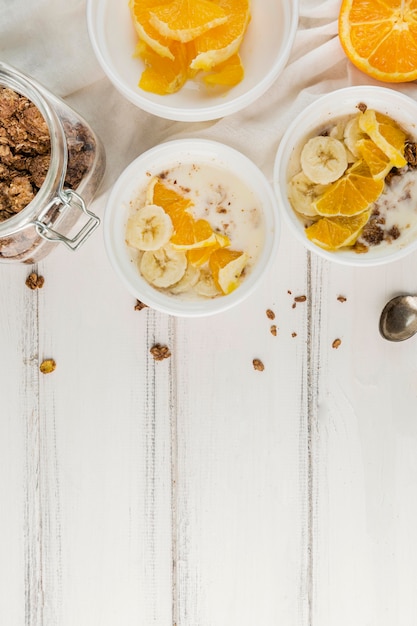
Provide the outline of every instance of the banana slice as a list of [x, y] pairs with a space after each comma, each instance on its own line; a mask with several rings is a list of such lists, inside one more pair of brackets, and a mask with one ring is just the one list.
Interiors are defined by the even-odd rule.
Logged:
[[168, 244], [156, 250], [145, 251], [142, 256], [139, 264], [139, 268], [142, 275], [150, 284], [160, 288], [167, 288], [179, 282], [183, 277], [187, 267], [187, 258], [185, 252], [173, 249], [171, 245]]
[[360, 153], [358, 150], [357, 145], [359, 141], [367, 137], [366, 133], [363, 132], [359, 125], [359, 116], [361, 113], [354, 117], [349, 120], [346, 124], [344, 132], [344, 141], [346, 146], [349, 151], [356, 159], [360, 158]]
[[211, 273], [208, 269], [202, 269], [200, 272], [200, 276], [198, 281], [195, 286], [194, 289], [198, 294], [205, 297], [212, 298], [217, 296], [221, 294], [214, 281], [213, 277]]
[[327, 185], [322, 185], [314, 183], [302, 172], [300, 172], [292, 177], [288, 184], [288, 197], [293, 208], [297, 212], [308, 217], [313, 217], [317, 215], [317, 211], [312, 205], [325, 191], [327, 189]]
[[167, 244], [173, 233], [173, 227], [171, 219], [161, 206], [151, 204], [146, 205], [128, 219], [126, 230], [126, 241], [128, 245], [140, 250], [148, 251], [153, 250], [157, 250]]
[[190, 290], [195, 286], [199, 279], [200, 275], [200, 270], [188, 262], [186, 270], [182, 278], [176, 283], [170, 287], [170, 292], [176, 295], [185, 293]]
[[347, 167], [347, 159], [346, 150], [344, 144], [333, 137], [325, 136], [317, 136], [308, 140], [301, 153], [301, 166], [305, 174], [313, 183], [326, 184], [336, 181], [343, 174]]
[[153, 176], [150, 181], [147, 187], [146, 192], [145, 204], [148, 205], [153, 204], [153, 200], [154, 190], [155, 186], [159, 179], [159, 177], [157, 176]]
[[339, 121], [334, 124], [334, 125], [330, 130], [328, 134], [332, 137], [337, 139], [341, 141], [343, 140], [344, 132], [344, 128], [345, 126], [343, 121]]

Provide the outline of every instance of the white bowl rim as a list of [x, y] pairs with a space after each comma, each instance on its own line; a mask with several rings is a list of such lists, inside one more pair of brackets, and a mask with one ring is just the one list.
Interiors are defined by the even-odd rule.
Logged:
[[[128, 165], [113, 185], [106, 202], [103, 221], [103, 233], [105, 248], [112, 267], [130, 293], [153, 309], [175, 316], [184, 317], [200, 317], [213, 315], [227, 310], [242, 302], [255, 290], [275, 259], [278, 250], [280, 231], [280, 218], [275, 195], [271, 185], [261, 170], [246, 156], [234, 148], [214, 140], [195, 138], [184, 138], [171, 140], [157, 145], [141, 154]], [[238, 288], [230, 294], [213, 299], [189, 301], [162, 293], [155, 289], [142, 278], [137, 270], [132, 271], [132, 264], [126, 244], [117, 237], [114, 227], [117, 209], [123, 204], [123, 191], [131, 199], [133, 190], [126, 191], [126, 183], [137, 172], [149, 172], [154, 167], [158, 169], [174, 162], [185, 154], [194, 155], [198, 154], [199, 159], [207, 158], [207, 162], [213, 163], [213, 158], [209, 159], [209, 155], [219, 155], [219, 160], [215, 164], [227, 161], [227, 167], [237, 176], [243, 167], [250, 173], [250, 177], [242, 178], [260, 200], [264, 213], [266, 230], [264, 248], [249, 274]], [[122, 217], [120, 212], [118, 218], [121, 223]], [[126, 217], [128, 209], [123, 209]]]
[[[367, 254], [356, 254], [351, 251], [328, 251], [316, 245], [305, 236], [299, 219], [290, 205], [282, 184], [286, 179], [286, 174], [289, 152], [296, 142], [291, 142], [291, 137], [298, 131], [305, 135], [307, 134], [304, 124], [308, 119], [311, 131], [326, 122], [321, 118], [314, 121], [316, 113], [321, 107], [336, 101], [346, 103], [353, 101], [357, 104], [362, 100], [369, 100], [369, 107], [373, 106], [372, 102], [383, 101], [388, 108], [390, 103], [394, 103], [415, 108], [416, 129], [414, 133], [417, 142], [417, 102], [409, 96], [397, 90], [376, 85], [354, 85], [338, 89], [319, 96], [299, 113], [292, 121], [286, 129], [277, 149], [273, 171], [273, 186], [281, 216], [295, 237], [309, 250], [323, 258], [342, 265], [360, 267], [373, 267], [397, 261], [417, 250], [417, 238], [401, 248], [395, 248], [392, 253], [385, 250], [380, 256], [367, 256]], [[329, 119], [335, 118], [333, 114]], [[401, 120], [397, 120], [402, 124]]]
[[281, 55], [276, 61], [268, 74], [264, 76], [263, 80], [248, 91], [227, 102], [211, 106], [202, 107], [197, 109], [189, 108], [168, 106], [162, 101], [158, 103], [147, 99], [146, 92], [135, 92], [127, 88], [124, 83], [119, 77], [108, 65], [100, 47], [98, 39], [97, 27], [94, 17], [94, 8], [101, 0], [87, 0], [87, 6], [86, 11], [88, 32], [93, 49], [100, 65], [113, 84], [126, 99], [148, 113], [167, 119], [186, 122], [197, 122], [215, 120], [235, 113], [247, 107], [261, 97], [272, 85], [286, 66], [292, 50], [298, 26], [299, 16], [299, 0], [286, 0], [291, 13], [290, 25], [285, 34], [286, 40]]

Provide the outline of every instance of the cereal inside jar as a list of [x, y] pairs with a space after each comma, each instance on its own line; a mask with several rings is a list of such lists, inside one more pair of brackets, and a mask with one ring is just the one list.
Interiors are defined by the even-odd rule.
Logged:
[[[18, 262], [32, 263], [44, 257], [60, 242], [75, 251], [95, 229], [99, 223], [99, 218], [88, 209], [104, 174], [105, 162], [104, 150], [98, 138], [87, 122], [61, 100], [33, 81], [16, 70], [0, 62], [0, 262]], [[78, 231], [78, 221], [83, 221]]]

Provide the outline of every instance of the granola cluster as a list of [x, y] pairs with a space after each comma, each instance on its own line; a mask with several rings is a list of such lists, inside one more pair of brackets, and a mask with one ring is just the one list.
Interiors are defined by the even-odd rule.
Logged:
[[[29, 99], [7, 87], [0, 87], [0, 223], [19, 212], [31, 202], [42, 185], [49, 169], [51, 149], [49, 129], [46, 122], [38, 109]], [[68, 162], [64, 186], [75, 189], [91, 167], [95, 157], [95, 145], [89, 129], [81, 123], [62, 120], [68, 148]]]
[[48, 127], [43, 117], [35, 105], [25, 97], [6, 87], [0, 87], [0, 221], [4, 221], [19, 212], [32, 201], [45, 179], [49, 167], [50, 153], [50, 139]]

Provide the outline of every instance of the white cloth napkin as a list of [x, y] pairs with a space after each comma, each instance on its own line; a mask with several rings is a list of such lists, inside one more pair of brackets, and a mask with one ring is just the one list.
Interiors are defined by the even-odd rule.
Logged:
[[[111, 84], [97, 62], [88, 37], [85, 0], [38, 0], [32, 3], [25, 0], [0, 0], [0, 59], [37, 79], [55, 94], [63, 98], [90, 123], [105, 145], [108, 165], [101, 192], [107, 191], [127, 164], [145, 150], [160, 142], [171, 138], [198, 136], [222, 141], [240, 150], [255, 162], [271, 180], [274, 160], [279, 141], [290, 120], [311, 101], [320, 94], [352, 84], [378, 84], [353, 67], [346, 57], [340, 45], [337, 33], [337, 19], [341, 0], [301, 0], [298, 32], [288, 64], [273, 86], [255, 103], [238, 113], [213, 122], [199, 123], [187, 123], [165, 120], [142, 111], [124, 99]], [[394, 87], [413, 97], [417, 97], [417, 86], [413, 83]]]

